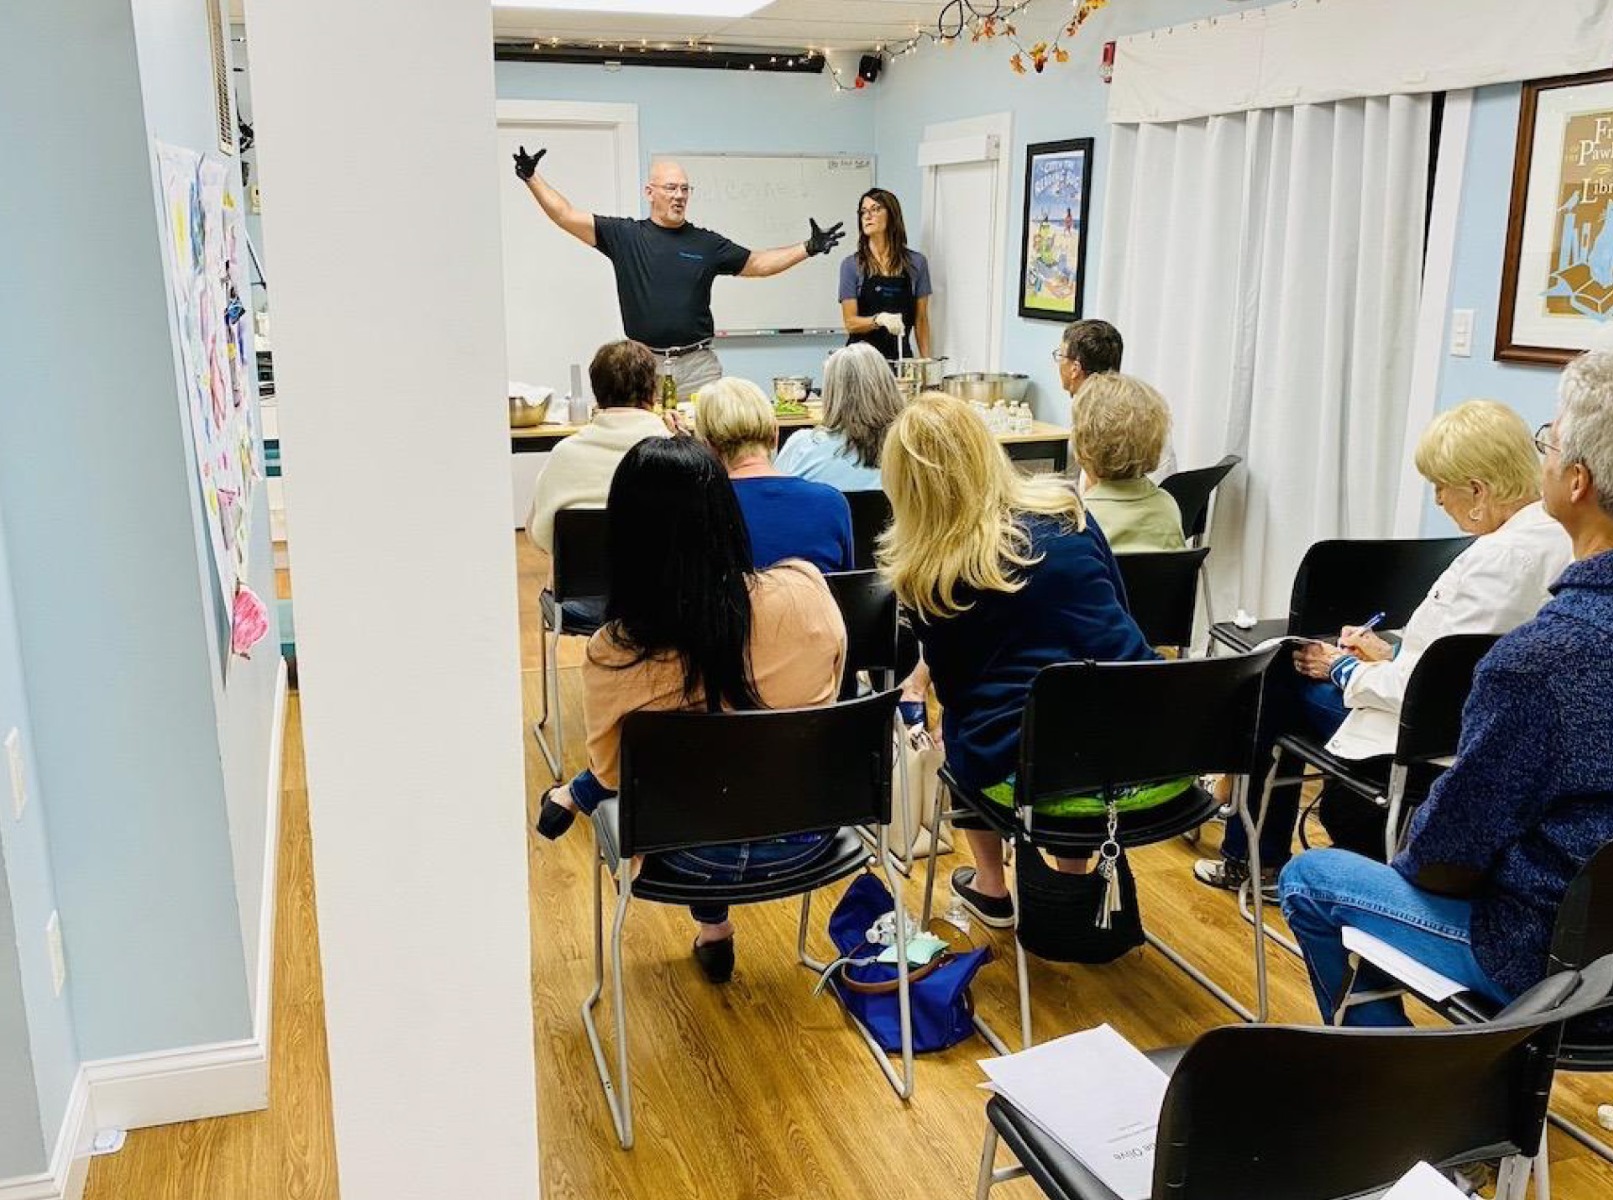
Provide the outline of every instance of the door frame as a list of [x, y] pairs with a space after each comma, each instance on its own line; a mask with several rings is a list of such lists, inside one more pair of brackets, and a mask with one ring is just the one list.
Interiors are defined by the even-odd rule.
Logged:
[[1012, 179], [1012, 113], [1000, 112], [961, 120], [925, 126], [916, 157], [923, 172], [923, 213], [922, 228], [926, 246], [933, 248], [930, 237], [936, 194], [938, 167], [968, 162], [990, 161], [995, 163], [995, 183], [989, 227], [985, 241], [989, 256], [990, 295], [996, 302], [988, 304], [988, 371], [1001, 370], [1009, 222]]
[[640, 150], [637, 104], [534, 100], [500, 100], [495, 105], [496, 123], [499, 128], [529, 124], [559, 125], [580, 128], [609, 128], [618, 132], [616, 183], [618, 195], [633, 198], [633, 210], [619, 215], [637, 217], [642, 206], [639, 196]]

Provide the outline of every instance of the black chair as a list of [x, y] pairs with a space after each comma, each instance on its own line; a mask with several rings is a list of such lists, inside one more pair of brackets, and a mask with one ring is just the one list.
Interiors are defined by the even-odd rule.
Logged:
[[[1386, 810], [1385, 861], [1393, 857], [1406, 824], [1405, 810], [1414, 771], [1426, 780], [1437, 775], [1456, 751], [1461, 733], [1461, 716], [1477, 665], [1501, 636], [1494, 634], [1459, 634], [1437, 639], [1426, 649], [1411, 673], [1401, 707], [1397, 740], [1387, 780], [1363, 768], [1362, 763], [1329, 754], [1324, 743], [1312, 737], [1295, 734], [1280, 736], [1274, 746], [1258, 816], [1251, 815], [1245, 803], [1238, 808], [1249, 834], [1250, 875], [1239, 891], [1240, 911], [1258, 929], [1295, 956], [1301, 955], [1298, 945], [1264, 925], [1263, 897], [1251, 881], [1260, 878], [1260, 838], [1273, 788], [1306, 782], [1308, 773], [1285, 775], [1295, 762], [1313, 768], [1364, 799]], [[1258, 1013], [1268, 1012], [1268, 981], [1264, 953], [1256, 953]]]
[[1430, 539], [1326, 540], [1313, 544], [1302, 559], [1291, 590], [1290, 610], [1286, 620], [1263, 620], [1247, 631], [1227, 621], [1211, 625], [1210, 638], [1240, 652], [1271, 638], [1286, 635], [1332, 637], [1346, 624], [1358, 624], [1380, 611], [1384, 612], [1383, 629], [1401, 629], [1444, 570], [1473, 540], [1468, 537]]
[[[564, 736], [558, 665], [559, 641], [565, 635], [589, 637], [599, 628], [609, 581], [606, 514], [603, 508], [566, 508], [555, 512], [551, 586], [541, 593], [540, 667], [543, 704], [541, 716], [532, 726], [532, 731], [557, 783], [563, 778]], [[551, 749], [544, 731], [552, 710], [555, 722], [555, 743]], [[551, 655], [555, 657], [554, 669], [549, 668]]]
[[[1080, 857], [1095, 852], [1110, 836], [1106, 817], [1056, 818], [1036, 815], [1036, 804], [1077, 795], [1113, 796], [1121, 787], [1217, 773], [1246, 774], [1251, 770], [1267, 668], [1276, 648], [1236, 656], [1120, 663], [1066, 663], [1045, 667], [1036, 675], [1022, 717], [1013, 809], [1006, 809], [965, 785], [943, 767], [942, 781], [966, 814], [984, 820], [992, 830], [1057, 855]], [[1216, 813], [1219, 801], [1196, 784], [1158, 807], [1119, 814], [1114, 837], [1124, 849], [1156, 843], [1201, 825]], [[1240, 1017], [1252, 1020], [1253, 1014], [1172, 948], [1149, 932], [1146, 940]], [[1016, 870], [1014, 892], [1022, 1044], [1032, 1044], [1029, 984], [1025, 949], [1017, 932], [1021, 917]], [[939, 811], [932, 832], [923, 914], [929, 920], [934, 884]]]
[[851, 515], [855, 569], [860, 570], [872, 569], [875, 565], [875, 551], [877, 539], [892, 520], [892, 509], [889, 499], [881, 489], [845, 492]]
[[[619, 1140], [625, 1150], [633, 1145], [631, 1086], [621, 937], [630, 901], [635, 898], [658, 903], [735, 905], [802, 896], [797, 951], [802, 964], [820, 973], [826, 968], [805, 953], [812, 892], [879, 862], [893, 897], [901, 895], [882, 835], [875, 855], [866, 848], [855, 827], [888, 825], [891, 816], [892, 730], [897, 694], [894, 690], [822, 708], [712, 713], [638, 712], [623, 722], [619, 796], [600, 805], [592, 816], [597, 854], [594, 876], [595, 956], [594, 986], [582, 1007], [582, 1017]], [[659, 852], [695, 847], [750, 842], [815, 831], [830, 831], [832, 845], [823, 857], [791, 873], [753, 882], [719, 884], [696, 881], [660, 866]], [[610, 936], [617, 1070], [614, 1082], [592, 1013], [604, 986], [603, 876], [614, 874], [618, 895]], [[898, 993], [903, 1022], [902, 1071], [899, 1075], [866, 1028], [856, 1024], [889, 1082], [904, 1100], [913, 1093], [913, 1068], [905, 932], [897, 922]], [[646, 856], [635, 878], [632, 864], [636, 855]]]
[[1240, 456], [1229, 454], [1213, 466], [1174, 473], [1161, 481], [1160, 487], [1176, 501], [1181, 517], [1184, 536], [1192, 546], [1200, 546], [1208, 528], [1211, 498], [1215, 490], [1241, 461]]
[[[1533, 1160], [1544, 1162], [1544, 1122], [1564, 1023], [1604, 1002], [1613, 986], [1613, 957], [1604, 958], [1569, 978], [1540, 985], [1489, 1026], [1460, 1029], [1338, 1029], [1260, 1025], [1214, 1028], [1186, 1048], [1159, 1050], [1147, 1056], [1171, 1077], [1159, 1117], [1151, 1194], [1156, 1200], [1246, 1200], [1263, 1196], [1289, 1200], [1341, 1200], [1380, 1192], [1420, 1160], [1446, 1169], [1500, 1157], [1505, 1160], [1497, 1197], [1522, 1200]], [[984, 1200], [994, 1184], [1029, 1175], [1054, 1200], [1119, 1200], [1115, 1194], [1026, 1114], [1000, 1095], [987, 1104], [988, 1123], [976, 1196]], [[1022, 1165], [993, 1170], [998, 1137], [1007, 1143]], [[1252, 1097], [1277, 1097], [1281, 1102], [1251, 1109]], [[1102, 1080], [1071, 1080], [1071, 1087], [1102, 1087]]]
[[[1545, 984], [1562, 979], [1613, 954], [1613, 841], [1600, 848], [1576, 873], [1557, 910]], [[1558, 1064], [1570, 1072], [1604, 1073], [1613, 1071], [1613, 1012], [1605, 1011], [1566, 1023]], [[1474, 993], [1461, 992], [1441, 1002], [1419, 995], [1423, 1003], [1460, 1025], [1494, 1023], [1516, 1008], [1521, 1000], [1503, 1010]], [[1394, 987], [1361, 994], [1353, 991], [1362, 965], [1362, 955], [1352, 953], [1341, 1000], [1333, 1019], [1341, 1022], [1348, 1007], [1411, 990], [1397, 979]], [[1556, 1114], [1549, 1114], [1550, 1122], [1606, 1160], [1613, 1161], [1613, 1148]], [[1549, 1200], [1549, 1175], [1537, 1180], [1537, 1200]], [[1381, 973], [1391, 973], [1382, 964], [1372, 963]]]
[[1124, 584], [1128, 606], [1132, 616], [1150, 645], [1175, 647], [1183, 658], [1192, 640], [1198, 582], [1209, 547], [1202, 547], [1177, 551], [1115, 554], [1115, 558]]
[[883, 688], [895, 686], [897, 665], [898, 605], [890, 584], [874, 569], [825, 574], [825, 579], [836, 601], [847, 629], [847, 649], [841, 693], [842, 700], [857, 696], [857, 673], [865, 671], [879, 678]]

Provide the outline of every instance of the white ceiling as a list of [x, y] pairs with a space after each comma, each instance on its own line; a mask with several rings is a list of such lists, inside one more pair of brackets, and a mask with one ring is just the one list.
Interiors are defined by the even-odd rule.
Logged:
[[912, 36], [915, 25], [933, 29], [944, 0], [774, 0], [744, 19], [669, 17], [559, 10], [497, 8], [493, 14], [495, 37], [513, 39], [580, 41], [672, 43], [694, 41], [732, 48], [755, 47], [862, 49]]

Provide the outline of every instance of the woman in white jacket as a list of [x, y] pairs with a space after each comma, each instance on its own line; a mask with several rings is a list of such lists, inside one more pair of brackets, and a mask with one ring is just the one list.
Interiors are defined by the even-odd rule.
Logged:
[[[1441, 575], [1402, 631], [1398, 648], [1371, 632], [1346, 626], [1336, 646], [1310, 644], [1294, 655], [1296, 671], [1311, 681], [1302, 696], [1309, 723], [1329, 737], [1328, 752], [1350, 760], [1384, 759], [1382, 774], [1387, 779], [1386, 759], [1395, 749], [1400, 709], [1409, 679], [1422, 654], [1438, 638], [1459, 633], [1505, 633], [1532, 618], [1549, 597], [1548, 588], [1572, 558], [1571, 545], [1561, 526], [1544, 513], [1541, 503], [1541, 465], [1530, 432], [1519, 414], [1494, 400], [1470, 400], [1436, 417], [1420, 438], [1415, 455], [1416, 468], [1434, 487], [1435, 502], [1473, 541]], [[1326, 789], [1322, 806], [1323, 821], [1335, 843], [1377, 858], [1383, 856], [1383, 810], [1343, 789]], [[1235, 887], [1247, 876], [1246, 847], [1231, 821], [1222, 861], [1201, 860], [1194, 872], [1202, 883]], [[1261, 865], [1279, 869], [1288, 858], [1297, 790], [1281, 812], [1275, 800], [1264, 827]]]

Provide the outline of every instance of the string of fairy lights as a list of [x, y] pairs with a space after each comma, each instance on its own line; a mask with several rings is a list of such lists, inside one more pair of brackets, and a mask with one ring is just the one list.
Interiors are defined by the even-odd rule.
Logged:
[[[1016, 74], [1042, 73], [1049, 63], [1063, 64], [1070, 58], [1064, 42], [1075, 37], [1087, 20], [1109, 0], [1064, 0], [1067, 12], [1049, 35], [1029, 42], [1014, 20], [1033, 6], [1043, 7], [1043, 0], [950, 0], [942, 6], [932, 27], [914, 26], [911, 37], [878, 44], [873, 51], [887, 61], [902, 58], [932, 44], [951, 49], [961, 42], [1006, 41], [1015, 48], [1008, 65]], [[867, 83], [856, 71], [842, 72], [830, 58], [828, 49], [809, 46], [803, 52], [769, 55], [770, 63], [792, 67], [822, 62], [837, 92], [863, 88]], [[609, 52], [613, 46], [622, 55], [672, 51], [713, 54], [719, 49], [713, 44], [690, 38], [679, 42], [639, 38], [636, 45], [630, 40], [595, 40], [591, 49]], [[533, 42], [534, 51], [590, 47], [564, 42], [557, 37]]]

